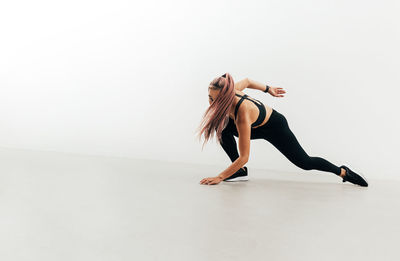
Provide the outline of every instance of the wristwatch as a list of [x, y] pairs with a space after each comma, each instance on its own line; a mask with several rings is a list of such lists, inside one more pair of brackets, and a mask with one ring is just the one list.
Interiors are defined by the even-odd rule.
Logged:
[[271, 86], [266, 85], [266, 89], [267, 90], [263, 91], [267, 93], [270, 87]]

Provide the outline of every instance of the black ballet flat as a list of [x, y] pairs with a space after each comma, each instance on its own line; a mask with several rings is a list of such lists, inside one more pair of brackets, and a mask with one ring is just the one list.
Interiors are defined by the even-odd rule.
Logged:
[[247, 181], [248, 179], [248, 173], [246, 165], [244, 168], [246, 170], [244, 170], [241, 168], [231, 176], [223, 180], [224, 181], [228, 182], [241, 181]]
[[351, 169], [344, 165], [343, 165], [339, 167], [342, 168], [344, 168], [346, 172], [345, 176], [343, 178], [342, 182], [346, 182], [347, 181], [364, 187], [368, 187], [368, 184], [365, 178], [351, 170]]

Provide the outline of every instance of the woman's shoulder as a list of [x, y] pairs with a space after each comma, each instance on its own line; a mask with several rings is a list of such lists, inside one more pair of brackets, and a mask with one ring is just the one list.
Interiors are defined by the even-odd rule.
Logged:
[[[243, 93], [245, 92], [239, 90], [235, 90], [235, 94], [242, 95], [240, 96], [246, 95], [246, 93]], [[249, 95], [247, 95], [247, 96], [248, 96]]]

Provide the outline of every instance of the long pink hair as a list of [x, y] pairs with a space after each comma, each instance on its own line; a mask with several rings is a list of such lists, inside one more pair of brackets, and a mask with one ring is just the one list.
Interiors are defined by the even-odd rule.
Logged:
[[213, 79], [210, 83], [209, 88], [217, 90], [220, 90], [217, 97], [211, 104], [208, 108], [203, 115], [201, 122], [197, 130], [199, 132], [198, 137], [199, 142], [203, 133], [205, 139], [203, 144], [202, 149], [209, 139], [213, 137], [215, 131], [217, 138], [217, 142], [221, 144], [222, 133], [229, 121], [229, 112], [235, 97], [234, 82], [232, 77], [229, 73], [225, 73], [225, 74], [219, 77]]

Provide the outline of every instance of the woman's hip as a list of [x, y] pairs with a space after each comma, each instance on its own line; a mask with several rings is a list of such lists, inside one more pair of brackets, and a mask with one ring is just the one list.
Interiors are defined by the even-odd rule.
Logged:
[[285, 127], [288, 123], [286, 118], [283, 114], [278, 111], [274, 109], [272, 109], [272, 113], [271, 113], [270, 117], [266, 123], [262, 126], [259, 128], [268, 129]]

